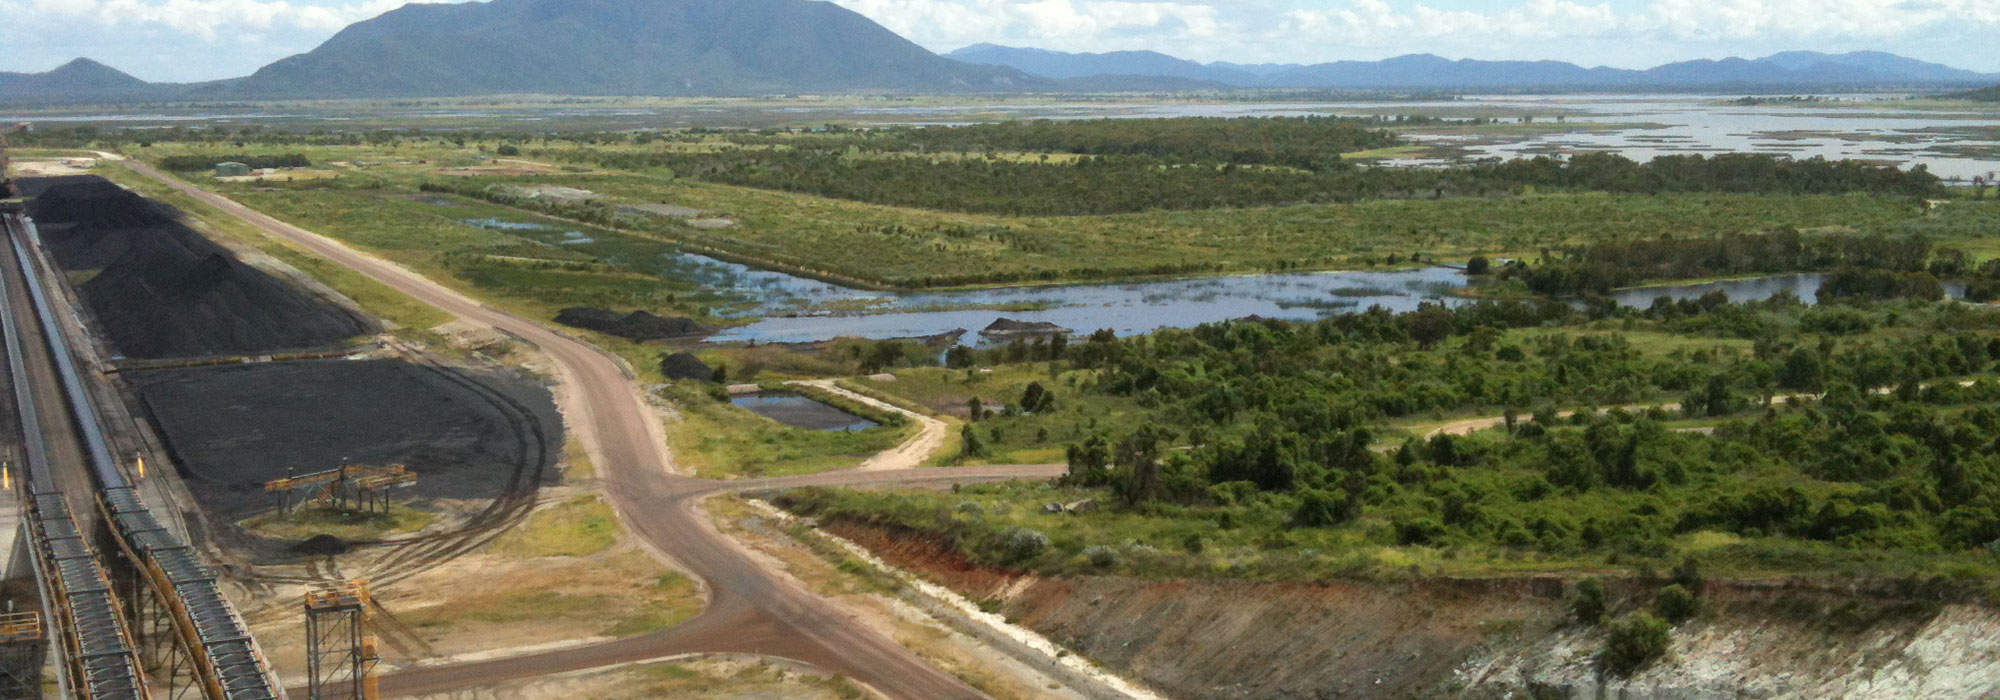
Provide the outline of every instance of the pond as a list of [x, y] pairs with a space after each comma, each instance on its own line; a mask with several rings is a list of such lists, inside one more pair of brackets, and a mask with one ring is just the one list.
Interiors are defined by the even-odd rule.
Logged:
[[[876, 339], [934, 336], [964, 330], [966, 344], [1006, 342], [1007, 337], [983, 338], [977, 332], [1000, 319], [1049, 323], [1080, 334], [1108, 328], [1122, 337], [1248, 317], [1310, 320], [1379, 306], [1392, 312], [1410, 312], [1426, 301], [1456, 305], [1469, 302], [1458, 293], [1473, 282], [1457, 269], [1438, 267], [1400, 270], [1282, 273], [1122, 283], [1013, 287], [903, 294], [855, 289], [676, 250], [650, 259], [661, 278], [688, 281], [733, 301], [714, 310], [724, 316], [763, 317], [710, 337], [713, 342], [810, 343], [845, 337]], [[1721, 281], [1641, 287], [1615, 291], [1611, 296], [1621, 305], [1645, 309], [1659, 296], [1688, 300], [1716, 290], [1727, 293], [1732, 301], [1763, 300], [1785, 290], [1812, 304], [1826, 274], [1800, 273]], [[474, 218], [467, 224], [515, 233], [553, 245], [589, 247], [598, 240], [542, 224]], [[1948, 294], [1962, 296], [1963, 286], [1947, 285]]]
[[798, 394], [774, 394], [767, 393], [733, 397], [732, 404], [792, 427], [810, 430], [832, 432], [853, 432], [879, 427], [878, 423], [855, 415], [835, 407]]
[[[977, 332], [1000, 318], [1052, 323], [1079, 334], [1108, 328], [1122, 337], [1255, 316], [1293, 320], [1312, 320], [1379, 306], [1392, 312], [1408, 312], [1428, 301], [1457, 306], [1474, 301], [1457, 294], [1472, 282], [1459, 270], [1440, 267], [1407, 270], [1272, 274], [1123, 284], [1032, 287], [889, 295], [871, 292], [852, 293], [886, 298], [885, 313], [843, 316], [774, 317], [730, 329], [710, 338], [712, 342], [806, 343], [846, 336], [877, 339], [931, 336], [963, 329], [972, 333], [964, 342], [981, 344]], [[1798, 273], [1741, 279], [1630, 288], [1614, 291], [1611, 296], [1622, 306], [1645, 309], [1659, 296], [1689, 300], [1717, 290], [1728, 294], [1731, 301], [1761, 301], [1788, 290], [1807, 304], [1815, 303], [1825, 273]], [[1002, 304], [1039, 302], [1049, 308], [1026, 311], [962, 310], [925, 311], [937, 306]], [[1946, 293], [1954, 297], [1963, 296], [1963, 285], [1946, 284]], [[897, 308], [920, 309], [896, 313]]]
[[[976, 333], [1001, 318], [1049, 323], [1083, 333], [1108, 328], [1122, 335], [1141, 334], [1168, 327], [1184, 327], [1251, 316], [1308, 320], [1378, 306], [1395, 311], [1408, 311], [1429, 300], [1457, 300], [1451, 293], [1469, 282], [1458, 270], [1436, 267], [1413, 270], [1270, 274], [1116, 284], [1021, 287], [896, 295], [831, 288], [874, 301], [879, 314], [836, 316], [771, 317], [717, 334], [711, 341], [812, 342], [845, 336], [879, 339], [937, 335], [962, 329]], [[964, 310], [969, 305], [985, 309]]]
[[[1712, 292], [1721, 291], [1729, 295], [1731, 301], [1761, 301], [1788, 290], [1806, 304], [1816, 303], [1818, 291], [1828, 275], [1821, 273], [1795, 273], [1740, 279], [1693, 283], [1656, 285], [1615, 290], [1611, 295], [1622, 307], [1648, 308], [1656, 298], [1663, 296], [1676, 300], [1695, 299]], [[1954, 298], [1964, 297], [1965, 285], [1948, 283], [1944, 285], [1947, 296]]]

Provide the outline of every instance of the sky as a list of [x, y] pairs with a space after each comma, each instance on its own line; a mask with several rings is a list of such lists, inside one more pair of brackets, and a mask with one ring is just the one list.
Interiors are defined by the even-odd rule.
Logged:
[[[1311, 63], [1346, 59], [1371, 60], [1411, 53], [1433, 53], [1451, 58], [1562, 60], [1592, 66], [1639, 68], [1694, 58], [1754, 57], [1796, 48], [1825, 51], [1880, 50], [1977, 70], [2000, 73], [2000, 0], [1298, 0], [834, 0], [939, 53], [982, 42], [1070, 51], [1154, 50], [1200, 61]], [[309, 50], [345, 26], [395, 8], [408, 0], [0, 0], [0, 71], [43, 71], [83, 55], [153, 81], [195, 81], [242, 76], [273, 60]]]

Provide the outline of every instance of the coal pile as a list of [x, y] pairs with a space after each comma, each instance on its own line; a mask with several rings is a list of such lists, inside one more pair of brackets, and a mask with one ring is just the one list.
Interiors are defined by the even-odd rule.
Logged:
[[640, 342], [655, 340], [704, 336], [714, 334], [718, 329], [681, 317], [662, 317], [643, 311], [636, 311], [623, 315], [608, 310], [589, 308], [569, 308], [561, 311], [554, 320], [559, 324], [603, 333]]
[[538, 381], [505, 372], [455, 369], [390, 360], [353, 361], [329, 360], [151, 371], [132, 374], [147, 415], [158, 428], [197, 499], [210, 512], [230, 521], [275, 508], [275, 496], [263, 490], [265, 481], [356, 464], [378, 466], [403, 464], [418, 474], [418, 484], [393, 496], [399, 501], [433, 498], [490, 499], [556, 479], [555, 463], [564, 439], [561, 419], [549, 390]]
[[28, 189], [37, 194], [28, 208], [58, 266], [86, 280], [76, 288], [110, 342], [124, 356], [144, 359], [261, 354], [326, 347], [378, 330], [373, 321], [240, 261], [226, 250], [179, 222], [178, 212], [96, 177], [32, 179]]
[[981, 335], [988, 336], [1047, 335], [1065, 334], [1069, 332], [1065, 327], [1049, 322], [1034, 322], [1020, 321], [1002, 317], [980, 331]]
[[661, 371], [666, 378], [673, 380], [710, 382], [715, 380], [715, 371], [691, 353], [682, 352], [669, 355], [663, 358], [661, 364]]

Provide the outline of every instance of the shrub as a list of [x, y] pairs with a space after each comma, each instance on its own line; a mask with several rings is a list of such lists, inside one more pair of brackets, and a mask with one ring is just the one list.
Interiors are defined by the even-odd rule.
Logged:
[[1184, 549], [1190, 554], [1201, 554], [1205, 548], [1205, 544], [1203, 539], [1199, 534], [1189, 533], [1183, 540], [1182, 544]]
[[1324, 527], [1340, 524], [1352, 519], [1358, 515], [1359, 508], [1356, 499], [1350, 498], [1346, 494], [1317, 489], [1307, 489], [1301, 493], [1301, 502], [1294, 515], [1294, 524], [1304, 527]]
[[1655, 609], [1661, 617], [1673, 624], [1679, 624], [1692, 618], [1699, 613], [1700, 601], [1690, 590], [1679, 584], [1672, 584], [1664, 588], [1659, 592], [1655, 605]]
[[1398, 543], [1404, 545], [1426, 545], [1431, 544], [1442, 538], [1446, 532], [1445, 527], [1434, 519], [1428, 518], [1422, 518], [1404, 523], [1398, 526]]
[[1116, 550], [1104, 545], [1094, 545], [1085, 549], [1083, 553], [1089, 562], [1097, 568], [1109, 568], [1116, 564], [1117, 560]]
[[1697, 559], [1690, 555], [1684, 558], [1682, 562], [1674, 567], [1672, 574], [1674, 583], [1691, 593], [1697, 594], [1702, 590], [1703, 580]]
[[1026, 528], [1013, 528], [1003, 533], [1001, 540], [1001, 554], [1007, 563], [1018, 563], [1032, 559], [1040, 555], [1047, 547], [1049, 543], [1047, 536], [1034, 530]]
[[1602, 621], [1607, 609], [1605, 589], [1601, 581], [1595, 578], [1586, 578], [1576, 584], [1571, 603], [1571, 612], [1578, 624], [1595, 625]]
[[1627, 677], [1666, 655], [1671, 643], [1671, 626], [1665, 621], [1646, 613], [1640, 612], [1623, 617], [1610, 626], [1603, 651], [1599, 657], [1599, 662], [1605, 670], [1618, 677]]

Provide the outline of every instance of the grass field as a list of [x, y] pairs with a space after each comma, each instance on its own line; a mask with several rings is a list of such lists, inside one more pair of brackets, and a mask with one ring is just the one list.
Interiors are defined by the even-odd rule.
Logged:
[[1941, 228], [1960, 234], [1955, 217], [2000, 218], [1981, 206], [1929, 225], [1912, 201], [1883, 197], [1566, 194], [1497, 199], [1466, 198], [1437, 201], [1381, 200], [1349, 204], [1074, 217], [1016, 217], [935, 212], [643, 175], [622, 174], [537, 177], [531, 181], [592, 190], [620, 202], [672, 204], [731, 215], [740, 225], [725, 229], [663, 228], [660, 233], [746, 255], [904, 287], [950, 286], [991, 281], [1045, 282], [1140, 275], [1165, 266], [1210, 266], [1215, 273], [1362, 267], [1417, 252], [1449, 261], [1477, 254], [1522, 256], [1576, 242], [1652, 238], [1661, 236], [1700, 237], [1792, 226], [1807, 230]]
[[[1126, 278], [1169, 274], [1363, 268], [1417, 253], [1446, 262], [1476, 255], [1528, 257], [1569, 244], [1661, 237], [1703, 237], [1780, 228], [1923, 234], [1987, 257], [2000, 255], [1994, 232], [2000, 222], [2000, 202], [1956, 202], [1928, 213], [1913, 200], [1874, 196], [1828, 196], [1543, 194], [1504, 198], [1364, 201], [1360, 203], [1061, 217], [983, 215], [928, 211], [695, 181], [664, 172], [625, 172], [493, 158], [498, 142], [466, 145], [424, 140], [400, 146], [254, 146], [242, 149], [256, 156], [301, 152], [321, 167], [340, 162], [341, 180], [317, 183], [224, 184], [200, 173], [189, 177], [254, 205], [385, 252], [505, 254], [525, 252], [520, 233], [472, 235], [455, 219], [503, 215], [519, 221], [522, 211], [459, 199], [466, 211], [443, 211], [415, 196], [420, 184], [559, 186], [591, 190], [609, 204], [672, 204], [734, 222], [723, 228], [699, 228], [665, 217], [621, 217], [622, 238], [594, 229], [595, 246], [561, 246], [575, 256], [612, 261], [611, 269], [655, 280], [623, 280], [575, 270], [526, 271], [484, 258], [468, 281], [488, 287], [539, 287], [575, 291], [564, 301], [632, 299], [632, 305], [693, 313], [730, 303], [724, 299], [679, 298], [696, 292], [644, 256], [647, 250], [691, 249], [832, 278], [911, 289]], [[144, 150], [149, 158], [205, 152], [216, 146], [162, 143]], [[465, 168], [515, 165], [538, 173], [465, 178]], [[528, 258], [559, 260], [544, 239]], [[698, 141], [674, 144], [678, 150], [735, 146]], [[574, 143], [555, 141], [533, 145], [558, 152]], [[1405, 151], [1392, 149], [1361, 155], [1396, 156]], [[1007, 158], [1034, 159], [1041, 155], [1014, 153]]]
[[[1787, 576], [1850, 578], [1885, 577], [1974, 579], [1992, 576], [1996, 568], [1991, 555], [1981, 552], [1944, 554], [1852, 549], [1828, 543], [1775, 537], [1748, 539], [1704, 530], [1674, 537], [1657, 558], [1554, 554], [1523, 548], [1472, 545], [1418, 546], [1396, 544], [1393, 509], [1370, 513], [1353, 523], [1335, 528], [1297, 528], [1257, 504], [1202, 508], [1155, 506], [1142, 511], [1116, 507], [1053, 515], [1042, 511], [1048, 503], [1115, 502], [1108, 490], [1070, 488], [1044, 483], [968, 486], [951, 493], [907, 491], [811, 490], [790, 493], [779, 501], [795, 512], [822, 518], [848, 517], [896, 527], [947, 535], [976, 560], [1052, 574], [1120, 574], [1151, 578], [1219, 578], [1235, 580], [1312, 581], [1333, 579], [1394, 581], [1421, 576], [1498, 577], [1581, 571], [1627, 571], [1698, 554], [1705, 573], [1732, 578]], [[1565, 499], [1562, 510], [1571, 517], [1616, 516], [1647, 501], [1642, 495], [1589, 494]], [[1009, 561], [998, 543], [1011, 531], [1030, 530], [1047, 536], [1047, 548], [1030, 559]], [[1549, 504], [1509, 504], [1519, 511], [1495, 508], [1490, 516], [1534, 519]], [[1488, 477], [1498, 484], [1518, 475], [1493, 473]], [[1746, 485], [1766, 477], [1745, 475]]]
[[679, 409], [678, 419], [668, 425], [668, 441], [675, 446], [677, 462], [697, 476], [708, 478], [783, 476], [854, 467], [871, 456], [900, 444], [918, 429], [915, 425], [885, 426], [852, 432], [830, 432], [794, 428], [755, 414], [688, 386], [677, 386], [666, 390]]

